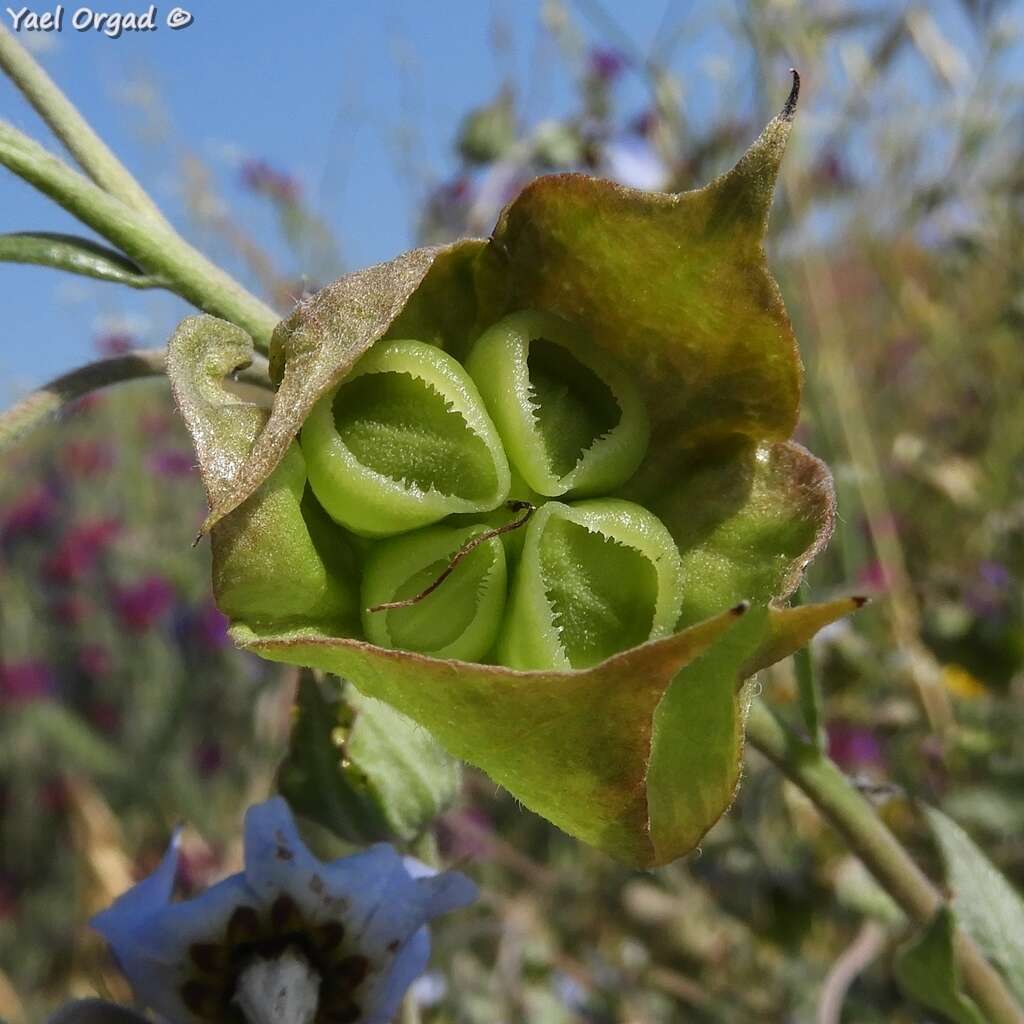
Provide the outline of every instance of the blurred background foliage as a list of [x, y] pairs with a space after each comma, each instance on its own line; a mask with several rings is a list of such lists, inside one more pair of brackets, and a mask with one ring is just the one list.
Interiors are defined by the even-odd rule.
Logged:
[[[522, 101], [531, 84], [511, 76], [496, 96], [469, 96], [444, 178], [423, 182], [417, 233], [424, 243], [489, 232], [499, 209], [535, 174], [580, 169], [644, 188], [691, 189], [728, 167], [779, 104], [793, 63], [803, 72], [804, 92], [769, 235], [769, 255], [800, 337], [808, 376], [799, 438], [833, 467], [841, 504], [836, 538], [808, 581], [815, 596], [849, 589], [885, 595], [859, 617], [828, 629], [811, 652], [825, 692], [830, 751], [937, 878], [938, 858], [910, 796], [939, 805], [963, 824], [1016, 884], [1024, 882], [1024, 349], [1024, 136], [1020, 4], [981, 0], [937, 4], [752, 0], [725, 5], [669, 5], [653, 48], [641, 51], [617, 22], [613, 4], [543, 0], [537, 14], [576, 86], [574, 105], [526, 118]], [[187, 818], [184, 889], [202, 886], [238, 865], [238, 823], [244, 805], [266, 793], [286, 746], [295, 675], [233, 651], [209, 596], [207, 551], [189, 546], [205, 508], [192, 453], [164, 386], [147, 382], [88, 398], [4, 460], [0, 494], [0, 1017], [13, 1024], [36, 1020], [69, 994], [121, 990], [84, 918], [155, 862], [173, 822]], [[473, 772], [435, 832], [445, 858], [465, 862], [484, 887], [482, 904], [436, 928], [437, 968], [416, 986], [423, 1020], [437, 1024], [719, 1021], [913, 1022], [927, 1017], [898, 990], [890, 967], [906, 932], [902, 919], [801, 796], [752, 754], [737, 804], [692, 857], [654, 873], [630, 872], [559, 834]], [[230, 182], [189, 154], [180, 166], [196, 234], [213, 237], [281, 309], [342, 271], [344, 246], [288, 168], [250, 159]], [[737, 63], [690, 67], [676, 58], [679, 40], [710, 27], [732, 39]], [[229, 209], [256, 198], [273, 209], [284, 243], [254, 238]], [[784, 663], [760, 680], [767, 697], [797, 719], [794, 667]], [[697, 75], [710, 77], [717, 102], [691, 119], [686, 92]], [[132, 332], [109, 331], [94, 340], [106, 355], [132, 347]], [[491, 43], [500, 64], [507, 41], [497, 14]]]

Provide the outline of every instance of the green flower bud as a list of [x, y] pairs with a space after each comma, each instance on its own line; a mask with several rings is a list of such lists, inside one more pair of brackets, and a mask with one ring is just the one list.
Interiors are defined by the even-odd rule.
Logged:
[[510, 459], [529, 486], [544, 496], [603, 494], [619, 486], [632, 476], [646, 455], [650, 426], [642, 397], [632, 378], [616, 361], [590, 342], [582, 331], [561, 318], [528, 310], [506, 317], [487, 330], [471, 349], [466, 364], [500, 433]]
[[519, 669], [576, 669], [590, 667], [623, 650], [670, 634], [675, 628], [681, 610], [683, 581], [680, 555], [671, 535], [659, 520], [644, 508], [624, 500], [606, 499], [567, 504], [549, 501], [535, 514], [528, 527], [511, 594], [509, 610], [499, 648], [500, 663]]
[[[466, 542], [489, 533], [485, 524], [459, 528], [431, 527], [375, 544], [366, 559], [362, 588], [362, 623], [367, 640], [378, 645], [468, 661], [480, 661], [494, 645], [505, 609], [507, 584], [505, 550], [499, 538], [489, 535], [460, 559], [444, 582], [420, 600], [413, 600], [433, 586]], [[376, 609], [380, 604], [410, 602], [404, 607]]]
[[397, 340], [378, 345], [365, 355], [337, 391], [318, 401], [302, 428], [301, 442], [312, 487], [320, 503], [335, 520], [360, 535], [374, 537], [393, 535], [435, 522], [450, 514], [488, 511], [496, 508], [507, 498], [511, 476], [499, 437], [468, 374], [454, 359], [438, 348], [418, 341]]
[[509, 151], [516, 141], [516, 124], [514, 98], [510, 90], [504, 88], [492, 102], [469, 113], [460, 127], [457, 145], [460, 153], [468, 163], [486, 164], [499, 159]]

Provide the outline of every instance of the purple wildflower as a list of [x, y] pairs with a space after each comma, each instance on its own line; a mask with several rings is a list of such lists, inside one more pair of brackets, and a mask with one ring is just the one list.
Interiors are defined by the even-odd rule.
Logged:
[[179, 478], [193, 476], [196, 466], [194, 455], [190, 450], [182, 448], [165, 448], [151, 453], [146, 460], [148, 468], [155, 474], [167, 478]]
[[869, 728], [855, 724], [843, 719], [836, 719], [827, 724], [828, 745], [828, 754], [844, 771], [851, 772], [883, 768], [885, 760], [882, 747], [875, 733]]
[[214, 651], [223, 649], [229, 645], [228, 628], [229, 620], [210, 600], [202, 604], [195, 612], [192, 619], [192, 632], [199, 645], [207, 650]]
[[93, 726], [100, 732], [110, 736], [115, 736], [120, 733], [123, 719], [122, 709], [110, 701], [96, 701], [89, 708], [88, 717]]
[[90, 610], [90, 604], [81, 594], [73, 593], [65, 593], [57, 596], [50, 607], [54, 619], [62, 625], [73, 626], [80, 625]]
[[92, 679], [99, 679], [109, 675], [111, 668], [111, 658], [109, 650], [101, 644], [85, 644], [78, 653], [77, 662], [79, 668], [82, 673]]
[[147, 411], [139, 416], [138, 426], [141, 433], [145, 436], [158, 438], [164, 436], [171, 427], [171, 420], [166, 413], [159, 411]]
[[127, 354], [137, 346], [136, 340], [129, 334], [117, 332], [110, 332], [96, 338], [94, 343], [97, 350], [101, 355], [108, 357], [114, 357]]
[[648, 139], [652, 137], [658, 125], [659, 118], [656, 111], [648, 109], [635, 116], [629, 123], [627, 127], [627, 133], [643, 138]]
[[92, 568], [101, 553], [114, 539], [120, 531], [120, 523], [116, 520], [107, 518], [73, 528], [64, 536], [57, 548], [44, 563], [44, 573], [50, 580], [67, 583], [79, 579]]
[[857, 574], [857, 582], [861, 586], [875, 590], [884, 590], [890, 585], [890, 573], [885, 564], [876, 559], [864, 566]]
[[116, 455], [114, 446], [109, 443], [91, 439], [81, 439], [68, 442], [61, 452], [62, 463], [71, 475], [82, 479], [103, 475], [113, 467]]
[[155, 574], [146, 577], [139, 582], [119, 589], [114, 593], [114, 606], [120, 623], [129, 631], [139, 633], [147, 631], [170, 609], [175, 596], [173, 585], [163, 577]]
[[55, 517], [57, 506], [57, 496], [53, 487], [40, 484], [6, 511], [0, 524], [0, 540], [5, 544], [16, 541], [24, 536], [41, 534], [49, 528]]
[[438, 837], [440, 846], [446, 857], [453, 860], [486, 861], [494, 857], [494, 825], [486, 813], [478, 807], [468, 806], [450, 811], [439, 820]]
[[54, 679], [51, 669], [42, 661], [22, 661], [0, 665], [0, 704], [7, 705], [27, 704], [50, 697], [55, 689]]
[[964, 603], [978, 619], [1000, 620], [1006, 615], [1013, 587], [1013, 575], [1003, 564], [993, 561], [987, 560], [978, 563], [974, 578], [968, 587], [964, 596]]
[[196, 772], [201, 778], [206, 779], [215, 775], [224, 767], [224, 758], [223, 749], [220, 744], [212, 740], [205, 740], [197, 745], [193, 752], [193, 762]]
[[243, 186], [254, 193], [265, 195], [276, 201], [287, 204], [292, 204], [298, 202], [300, 194], [299, 184], [293, 177], [275, 168], [266, 161], [253, 159], [245, 161], [242, 166], [240, 175]]
[[605, 83], [611, 83], [618, 79], [629, 63], [628, 59], [621, 51], [607, 47], [597, 47], [592, 50], [589, 56], [589, 70], [591, 75]]

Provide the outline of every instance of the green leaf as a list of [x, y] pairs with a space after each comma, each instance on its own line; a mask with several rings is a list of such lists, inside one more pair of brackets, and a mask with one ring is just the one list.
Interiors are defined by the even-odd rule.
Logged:
[[[245, 625], [235, 625], [232, 635], [240, 645], [272, 660], [311, 666], [354, 681], [361, 692], [392, 705], [428, 729], [449, 753], [480, 767], [523, 802], [565, 830], [631, 864], [648, 865], [667, 862], [692, 848], [667, 833], [656, 848], [650, 834], [646, 778], [654, 713], [677, 674], [743, 618], [742, 607], [667, 638], [636, 647], [586, 670], [518, 672], [496, 666], [441, 660], [407, 652], [378, 648], [356, 640], [324, 636], [312, 629], [263, 633]], [[719, 680], [730, 701], [738, 702], [735, 676]], [[727, 807], [709, 807], [707, 828]], [[715, 738], [696, 736], [693, 741], [709, 745]]]
[[0, 235], [0, 261], [34, 264], [124, 285], [138, 289], [166, 287], [167, 282], [159, 277], [147, 274], [124, 254], [88, 239], [59, 233], [27, 232]]
[[977, 943], [985, 955], [1002, 970], [1011, 989], [1019, 1000], [1024, 1000], [1024, 901], [962, 828], [939, 810], [928, 807], [925, 812], [941, 850], [952, 895], [951, 903], [958, 922]]
[[122, 778], [131, 776], [131, 767], [119, 748], [108, 742], [75, 713], [57, 703], [38, 703], [24, 708], [18, 715], [27, 733], [53, 746], [58, 761], [83, 773], [106, 778]]
[[672, 533], [682, 555], [684, 580], [682, 625], [698, 622], [725, 605], [745, 599], [764, 604], [792, 594], [802, 577], [804, 568], [828, 542], [834, 521], [834, 495], [827, 467], [793, 442], [757, 444], [741, 439], [695, 446], [683, 452], [658, 446], [655, 438], [651, 455], [622, 494], [654, 512]]
[[810, 641], [822, 628], [864, 606], [865, 600], [860, 597], [847, 597], [821, 603], [783, 608], [769, 608], [766, 630], [758, 647], [743, 665], [739, 673], [741, 678], [746, 678], [794, 653]]
[[667, 863], [681, 851], [695, 848], [705, 833], [732, 804], [739, 779], [743, 741], [742, 722], [744, 709], [736, 693], [741, 667], [765, 639], [768, 620], [767, 609], [754, 609], [740, 619], [739, 624], [679, 671], [655, 711], [647, 780], [650, 841], [654, 848], [654, 863]]
[[985, 1019], [972, 1000], [961, 992], [953, 944], [955, 924], [953, 914], [949, 907], [943, 906], [938, 911], [921, 936], [900, 954], [895, 964], [895, 975], [900, 984], [908, 994], [926, 1006], [941, 1013], [955, 1024], [985, 1024]]
[[571, 321], [593, 338], [595, 345], [638, 373], [657, 444], [682, 448], [696, 441], [740, 434], [756, 439], [784, 440], [795, 427], [798, 411], [801, 371], [795, 338], [777, 286], [766, 268], [762, 243], [780, 160], [789, 134], [791, 110], [774, 119], [734, 168], [702, 189], [679, 194], [645, 192], [574, 173], [544, 177], [528, 185], [500, 217], [489, 252], [502, 258], [511, 282], [511, 309], [540, 309]]
[[342, 682], [334, 700], [327, 700], [310, 673], [302, 673], [288, 753], [278, 772], [278, 788], [296, 810], [351, 842], [362, 844], [388, 840], [410, 841], [423, 832], [452, 801], [462, 780], [460, 768], [424, 729], [386, 704], [363, 695], [350, 683]]

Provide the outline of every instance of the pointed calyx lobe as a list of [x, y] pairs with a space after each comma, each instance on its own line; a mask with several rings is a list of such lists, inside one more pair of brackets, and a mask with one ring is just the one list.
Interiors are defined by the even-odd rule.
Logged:
[[[452, 753], [483, 768], [526, 805], [573, 834], [632, 864], [662, 864], [690, 850], [730, 804], [738, 778], [743, 733], [739, 681], [802, 644], [821, 626], [852, 609], [850, 601], [790, 610], [773, 606], [793, 591], [806, 564], [828, 540], [834, 514], [831, 482], [826, 467], [789, 440], [798, 416], [801, 368], [792, 329], [764, 257], [762, 239], [792, 112], [788, 104], [732, 170], [698, 191], [675, 195], [645, 193], [576, 174], [535, 180], [503, 213], [491, 238], [413, 252], [337, 282], [304, 302], [274, 333], [270, 369], [279, 389], [265, 425], [253, 432], [218, 401], [195, 401], [176, 386], [208, 480], [212, 509], [207, 525], [239, 534], [217, 595], [230, 594], [236, 641], [268, 658], [335, 672], [424, 725]], [[361, 356], [380, 340], [413, 339], [437, 347], [473, 371], [472, 345], [490, 326], [525, 309], [562, 320], [591, 348], [585, 367], [621, 366], [631, 382], [592, 391], [597, 436], [608, 437], [607, 396], [638, 392], [644, 410], [633, 436], [650, 440], [639, 466], [609, 455], [609, 465], [628, 465], [629, 480], [596, 493], [595, 522], [634, 502], [654, 513], [679, 552], [671, 578], [682, 582], [672, 604], [661, 577], [642, 561], [657, 547], [649, 530], [636, 549], [612, 543], [660, 608], [679, 609], [675, 629], [609, 657], [573, 662], [575, 669], [522, 671], [376, 646], [367, 642], [346, 583], [332, 582], [342, 532], [304, 530], [316, 485], [299, 494], [298, 435], [316, 403], [335, 392]], [[600, 585], [601, 534], [578, 528], [565, 513], [548, 539], [535, 536], [548, 515], [503, 538], [510, 574], [523, 572], [519, 559], [580, 551], [580, 577], [570, 582], [586, 600], [617, 596]], [[311, 566], [320, 558], [312, 599], [293, 588], [286, 610], [275, 609], [270, 589], [250, 600], [244, 584], [246, 557], [265, 584], [267, 555], [284, 536]], [[192, 328], [172, 340], [179, 366], [200, 364], [223, 373], [235, 357], [196, 354]], [[519, 453], [488, 392], [454, 375], [461, 402], [487, 399], [512, 463]], [[539, 348], [537, 366], [559, 390], [560, 355]], [[362, 389], [387, 398], [412, 385], [382, 375]], [[382, 414], [376, 425], [385, 455], [404, 426]], [[535, 476], [550, 497], [572, 476], [561, 469]], [[420, 614], [438, 631], [447, 624], [423, 603], [415, 608], [377, 614]], [[558, 437], [557, 408], [537, 417], [537, 431]], [[235, 347], [237, 336], [210, 326], [211, 349]], [[437, 417], [423, 421], [440, 453], [448, 435]], [[356, 537], [351, 562], [356, 579], [369, 541]], [[512, 498], [545, 501], [513, 476]], [[430, 599], [460, 593], [456, 572]], [[276, 497], [275, 514], [261, 527], [262, 503]], [[570, 503], [592, 494], [572, 492], [553, 499]], [[499, 527], [507, 512], [475, 520]], [[241, 463], [236, 454], [243, 435], [251, 448]]]

